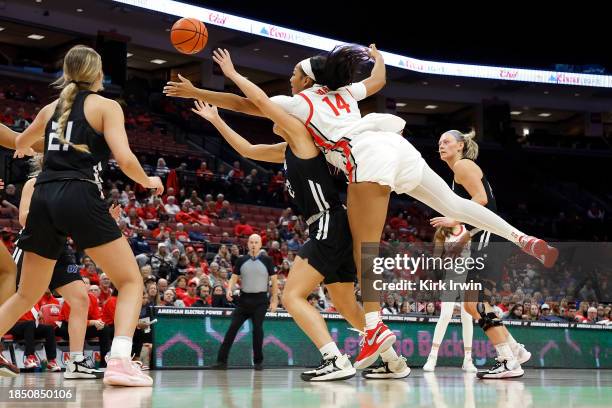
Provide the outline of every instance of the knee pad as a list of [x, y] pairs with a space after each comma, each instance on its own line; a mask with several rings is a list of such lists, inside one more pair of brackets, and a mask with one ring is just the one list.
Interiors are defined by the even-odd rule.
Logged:
[[485, 308], [483, 303], [477, 303], [477, 310], [481, 317], [478, 321], [479, 326], [486, 332], [493, 327], [499, 326], [503, 326], [502, 320], [498, 318], [496, 314], [492, 312], [486, 313]]

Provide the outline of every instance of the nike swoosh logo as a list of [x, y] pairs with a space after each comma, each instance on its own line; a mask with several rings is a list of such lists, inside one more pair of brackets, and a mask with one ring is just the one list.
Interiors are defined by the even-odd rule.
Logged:
[[370, 347], [371, 346], [373, 345], [375, 340], [378, 335], [378, 334], [382, 329], [382, 327], [379, 327], [374, 334], [371, 339], [371, 340], [369, 339], [368, 338], [367, 343]]

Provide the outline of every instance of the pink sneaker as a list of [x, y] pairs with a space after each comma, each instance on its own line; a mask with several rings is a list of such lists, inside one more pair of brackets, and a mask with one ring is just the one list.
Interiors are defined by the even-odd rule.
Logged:
[[555, 263], [558, 257], [559, 253], [558, 249], [552, 247], [545, 241], [532, 236], [524, 235], [519, 240], [519, 244], [523, 251], [539, 260], [546, 268], [551, 268]]
[[126, 357], [122, 358], [109, 358], [107, 361], [107, 367], [104, 376], [103, 382], [107, 385], [137, 387], [148, 387], [152, 386], [153, 382], [152, 378], [142, 373], [139, 365], [131, 361], [130, 357]]

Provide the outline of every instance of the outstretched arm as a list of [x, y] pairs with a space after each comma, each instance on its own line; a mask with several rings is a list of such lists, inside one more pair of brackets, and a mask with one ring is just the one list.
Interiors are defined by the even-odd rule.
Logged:
[[[21, 134], [14, 131], [8, 127], [0, 123], [0, 145], [11, 150], [15, 150], [16, 146], [16, 138]], [[31, 146], [34, 152], [40, 153], [44, 153], [44, 136], [39, 139]]]
[[367, 94], [368, 97], [378, 92], [385, 86], [386, 82], [386, 69], [383, 57], [381, 53], [376, 48], [375, 43], [370, 46], [370, 53], [375, 62], [374, 66], [371, 73], [369, 77], [362, 81], [366, 88]]
[[218, 49], [213, 52], [213, 60], [218, 63], [226, 77], [233, 81], [252, 102], [270, 119], [283, 129], [287, 133], [287, 138], [310, 137], [307, 130], [301, 121], [287, 113], [278, 105], [271, 101], [264, 91], [255, 84], [244, 77], [237, 72], [234, 67], [229, 52], [225, 50]]
[[215, 106], [225, 109], [243, 113], [251, 115], [263, 117], [265, 115], [250, 100], [241, 96], [229, 93], [217, 92], [196, 88], [189, 79], [185, 78], [178, 74], [179, 82], [169, 81], [163, 90], [164, 94], [172, 97], [191, 98], [203, 101]]
[[243, 157], [261, 161], [277, 163], [282, 163], [284, 160], [285, 151], [287, 143], [284, 142], [271, 145], [263, 144], [253, 145], [232, 129], [219, 115], [216, 107], [200, 101], [195, 101], [195, 107], [192, 111], [210, 122], [221, 134], [226, 141]]

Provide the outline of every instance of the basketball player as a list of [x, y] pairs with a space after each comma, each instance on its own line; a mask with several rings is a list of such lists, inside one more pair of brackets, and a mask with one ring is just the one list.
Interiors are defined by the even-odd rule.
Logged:
[[[490, 370], [477, 373], [479, 378], [510, 378], [523, 376], [524, 372], [520, 365], [529, 360], [531, 355], [522, 344], [518, 344], [494, 312], [489, 302], [492, 288], [492, 282], [501, 282], [501, 265], [491, 265], [499, 259], [499, 255], [487, 257], [486, 276], [481, 281], [485, 291], [480, 295], [482, 302], [477, 302], [478, 296], [474, 294], [468, 294], [468, 301], [464, 302], [464, 307], [478, 322], [480, 326], [493, 343], [498, 353], [497, 363]], [[439, 152], [441, 160], [447, 163], [453, 172], [452, 190], [461, 197], [472, 201], [487, 208], [492, 211], [497, 211], [496, 202], [491, 186], [482, 170], [475, 162], [478, 156], [479, 147], [474, 139], [475, 131], [465, 134], [455, 130], [451, 130], [442, 134], [439, 140]], [[474, 256], [483, 256], [489, 248], [489, 241], [499, 241], [487, 231], [468, 226], [471, 235], [478, 244], [473, 246]], [[437, 217], [432, 219], [432, 225], [437, 228], [442, 227], [451, 228], [455, 227], [460, 223], [448, 217]], [[435, 367], [435, 356], [430, 355], [426, 367]], [[468, 274], [468, 280], [479, 280], [471, 270]]]
[[[321, 315], [306, 299], [313, 289], [323, 280], [337, 309], [354, 327], [364, 327], [364, 312], [356, 301], [354, 292], [355, 266], [352, 254], [352, 241], [346, 213], [325, 160], [302, 123], [289, 115], [268, 99], [261, 89], [237, 73], [233, 66], [226, 69], [228, 75], [255, 104], [275, 123], [274, 131], [286, 141], [273, 145], [252, 145], [230, 128], [218, 115], [217, 108], [198, 101], [193, 111], [212, 123], [222, 135], [241, 155], [252, 159], [285, 164], [288, 191], [309, 226], [309, 239], [300, 250], [292, 267], [283, 294], [283, 303], [296, 322], [315, 344], [322, 354], [322, 361], [319, 367], [301, 374], [304, 381], [325, 381], [345, 379], [353, 376], [355, 371], [346, 355], [342, 355], [332, 339]], [[398, 357], [391, 347], [383, 357], [386, 361], [386, 378], [402, 378], [408, 376], [410, 372], [403, 357]]]
[[[11, 296], [16, 292], [16, 277], [17, 271], [15, 263], [12, 258], [10, 253], [4, 244], [0, 241], [0, 304], [2, 304]], [[0, 145], [8, 149], [15, 150], [15, 139], [19, 134], [1, 123], [0, 125]], [[14, 377], [19, 373], [19, 369], [2, 355], [3, 348], [0, 343], [0, 376], [5, 376]], [[35, 144], [34, 148], [41, 152], [43, 151], [43, 146], [41, 142]], [[30, 155], [35, 153], [32, 151]]]
[[5, 333], [22, 313], [29, 309], [40, 297], [49, 284], [55, 264], [63, 249], [67, 235], [71, 236], [77, 246], [84, 249], [109, 276], [119, 291], [115, 324], [115, 332], [104, 378], [105, 385], [151, 386], [152, 382], [130, 358], [132, 338], [140, 310], [143, 285], [139, 270], [129, 245], [107, 210], [102, 194], [99, 173], [112, 152], [123, 172], [134, 181], [161, 194], [164, 188], [159, 177], [148, 177], [129, 148], [121, 107], [115, 102], [94, 94], [101, 89], [103, 76], [101, 57], [91, 48], [79, 45], [69, 49], [64, 60], [63, 75], [56, 83], [62, 90], [59, 99], [43, 108], [32, 123], [16, 140], [16, 157], [23, 157], [34, 142], [45, 135], [45, 157], [42, 171], [37, 178], [25, 227], [20, 242], [24, 255], [20, 286], [17, 293], [0, 306], [0, 334]]
[[[439, 227], [434, 236], [434, 257], [453, 257], [458, 256], [467, 259], [470, 255], [469, 243], [471, 236], [463, 224], [458, 224], [452, 227]], [[443, 294], [445, 301], [441, 301], [441, 310], [439, 319], [435, 327], [432, 346], [428, 359], [423, 369], [425, 371], [434, 371], [437, 358], [438, 351], [453, 313], [455, 305], [455, 299], [446, 299], [456, 297], [460, 294], [453, 296], [454, 292], [447, 293]], [[471, 355], [473, 335], [473, 320], [470, 314], [464, 309], [461, 303], [461, 312], [462, 334], [464, 346], [464, 360], [462, 365], [462, 369], [467, 372], [476, 372], [477, 370], [473, 363]], [[450, 279], [452, 271], [448, 271], [446, 279]]]
[[[79, 273], [73, 253], [66, 243], [54, 268], [49, 286], [49, 290], [58, 292], [70, 306], [70, 314], [68, 324], [70, 356], [63, 377], [67, 379], [93, 379], [102, 378], [103, 372], [95, 368], [91, 360], [83, 356], [83, 350], [87, 327], [87, 317], [89, 305], [89, 299], [87, 289]], [[19, 220], [21, 225], [25, 227], [36, 180], [36, 174], [23, 185], [19, 211]], [[18, 239], [12, 256], [17, 266], [17, 284], [19, 287], [19, 279], [23, 261], [23, 250]], [[110, 208], [109, 212], [115, 221], [119, 219], [121, 212], [121, 207], [117, 205]], [[35, 168], [42, 166], [42, 156], [40, 162], [35, 164]], [[35, 173], [39, 173], [39, 169], [35, 169]], [[33, 161], [37, 160], [36, 155]]]
[[[349, 182], [347, 204], [358, 276], [361, 276], [361, 248], [364, 243], [379, 242], [384, 225], [391, 191], [408, 194], [443, 214], [499, 235], [513, 242], [548, 267], [553, 266], [559, 252], [542, 240], [523, 234], [488, 209], [456, 195], [425, 162], [418, 151], [400, 135], [406, 122], [393, 115], [370, 114], [361, 119], [357, 102], [374, 93], [384, 86], [384, 60], [373, 45], [369, 51], [376, 62], [370, 78], [358, 83], [352, 83], [357, 70], [360, 51], [353, 46], [341, 46], [334, 49], [325, 56], [318, 56], [303, 61], [296, 66], [291, 82], [304, 86], [316, 84], [292, 97], [280, 96], [271, 99], [286, 111], [301, 120], [307, 127], [315, 143], [322, 151], [330, 163], [344, 171]], [[379, 302], [365, 302], [366, 326], [362, 348], [354, 367], [364, 368], [372, 364], [380, 353], [392, 345], [387, 340], [392, 333], [382, 329]], [[217, 50], [214, 57], [223, 69], [230, 53], [225, 50]], [[170, 84], [169, 94], [175, 85]], [[306, 76], [311, 81], [303, 81]], [[379, 81], [381, 71], [383, 80]]]

